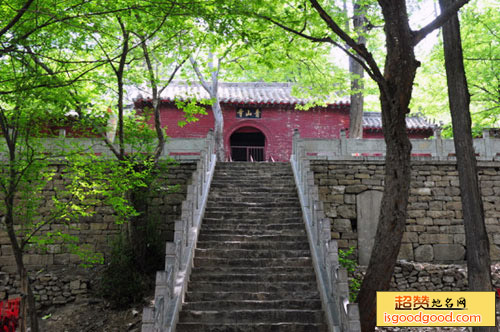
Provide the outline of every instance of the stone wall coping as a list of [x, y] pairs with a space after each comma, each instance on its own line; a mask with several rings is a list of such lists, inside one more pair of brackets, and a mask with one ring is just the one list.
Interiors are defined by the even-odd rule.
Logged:
[[[311, 162], [313, 164], [325, 163], [332, 164], [349, 165], [347, 164], [366, 165], [385, 165], [385, 160], [383, 157], [375, 159], [373, 158], [354, 157], [350, 158], [337, 159], [319, 158], [308, 158]], [[456, 166], [456, 159], [444, 160], [437, 160], [429, 158], [427, 159], [411, 159], [411, 166], [421, 166], [444, 165], [449, 165]], [[477, 166], [481, 168], [492, 167], [500, 167], [500, 161], [487, 161], [477, 160]]]
[[[292, 154], [307, 159], [328, 159], [334, 160], [338, 159], [345, 160], [383, 160], [386, 152], [385, 139], [361, 139], [347, 138], [345, 130], [341, 130], [339, 139], [333, 139], [304, 138], [300, 137], [299, 131], [295, 129], [293, 140]], [[455, 149], [453, 139], [442, 139], [440, 129], [436, 129], [433, 139], [410, 139], [412, 146], [412, 158], [418, 160], [455, 160]], [[473, 140], [474, 147], [478, 160], [489, 160], [500, 161], [500, 139], [491, 137], [489, 128], [483, 131], [483, 138]]]

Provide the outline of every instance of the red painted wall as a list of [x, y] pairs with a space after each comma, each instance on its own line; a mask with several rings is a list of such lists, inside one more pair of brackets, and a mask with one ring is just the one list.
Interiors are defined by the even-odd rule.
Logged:
[[[287, 105], [264, 106], [260, 105], [234, 105], [222, 104], [224, 116], [224, 140], [226, 151], [230, 152], [230, 138], [233, 133], [246, 127], [251, 127], [259, 130], [266, 136], [265, 157], [268, 161], [271, 157], [276, 161], [288, 161], [292, 151], [292, 138], [294, 129], [298, 129], [301, 137], [306, 138], [317, 138], [330, 139], [339, 138], [341, 130], [349, 127], [349, 104], [332, 105], [327, 108], [317, 108], [306, 111], [295, 110], [293, 106]], [[180, 127], [178, 123], [185, 120], [184, 113], [171, 103], [164, 103], [161, 109], [161, 121], [166, 130], [168, 136], [174, 138], [199, 138], [206, 137], [208, 131], [214, 127], [214, 119], [210, 108], [208, 108], [207, 115], [198, 115], [199, 121]], [[236, 113], [237, 108], [246, 107], [259, 107], [262, 111], [262, 117], [258, 119], [245, 119], [237, 118]], [[365, 139], [383, 139], [383, 130], [365, 129], [363, 134]], [[410, 138], [426, 138], [432, 135], [432, 130], [409, 131]], [[136, 103], [136, 107], [140, 109], [144, 101]]]
[[[240, 106], [223, 105], [224, 121], [224, 139], [226, 151], [230, 151], [230, 136], [241, 128], [246, 127], [253, 127], [259, 129], [266, 137], [266, 146], [265, 151], [266, 159], [272, 158], [276, 161], [288, 161], [292, 151], [292, 137], [294, 129], [298, 129], [302, 138], [339, 138], [340, 130], [349, 127], [349, 116], [348, 105], [337, 106], [306, 111], [300, 111], [283, 106], [261, 107], [263, 116], [259, 119], [240, 119], [236, 117], [236, 108]], [[188, 124], [182, 128], [177, 125], [179, 121], [185, 120], [182, 112], [172, 105], [165, 105], [161, 111], [162, 124], [167, 127], [167, 135], [171, 137], [205, 137], [210, 129], [214, 127], [213, 113], [208, 109], [208, 114], [199, 116], [199, 121]]]

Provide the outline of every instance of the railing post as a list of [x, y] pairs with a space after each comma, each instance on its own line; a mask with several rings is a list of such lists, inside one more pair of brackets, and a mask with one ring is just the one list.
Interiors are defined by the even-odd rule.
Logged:
[[298, 156], [297, 155], [297, 145], [298, 141], [300, 138], [300, 134], [298, 129], [296, 127], [293, 131], [292, 144], [292, 155]]
[[324, 212], [323, 209], [323, 205], [321, 201], [318, 201], [316, 216], [317, 220], [316, 221], [316, 246], [321, 249], [322, 231], [322, 223], [325, 218]]
[[154, 316], [155, 312], [153, 307], [144, 307], [142, 317], [142, 325], [141, 332], [154, 332], [154, 320], [155, 322]]
[[320, 241], [320, 252], [323, 253], [323, 264], [326, 268], [328, 265], [327, 261], [328, 249], [328, 244], [331, 239], [331, 220], [328, 218], [324, 218], [321, 223]]
[[177, 272], [180, 259], [181, 258], [176, 256], [178, 256], [178, 252], [177, 248], [178, 246], [178, 242], [166, 242], [165, 261], [165, 271], [167, 271], [171, 269], [174, 279], [175, 277]]
[[340, 298], [344, 298], [348, 300], [349, 298], [348, 276], [348, 271], [344, 268], [340, 268], [338, 269], [337, 270], [337, 278], [336, 282], [337, 286], [337, 291]]
[[193, 193], [194, 189], [192, 185], [190, 185], [189, 187], [188, 185], [187, 199], [183, 202], [182, 203], [182, 208], [181, 206], [182, 211], [181, 213], [182, 219], [185, 219], [190, 225], [194, 222], [192, 221], [193, 217], [193, 213], [192, 209], [193, 201]]
[[[181, 219], [175, 222], [174, 229], [174, 242], [172, 243], [178, 243], [180, 248], [182, 249], [186, 246], [185, 241], [186, 237], [184, 233], [185, 233], [185, 220]], [[169, 245], [168, 244], [173, 242], [167, 242], [167, 246]], [[181, 251], [180, 255], [182, 255], [183, 251]]]
[[346, 133], [345, 129], [341, 129], [340, 132], [340, 141], [341, 155], [345, 157], [348, 156], [347, 149], [347, 142]]
[[351, 303], [347, 305], [347, 310], [348, 328], [348, 332], [360, 332], [361, 330], [360, 318], [359, 307], [358, 303]]
[[440, 129], [439, 127], [434, 129], [435, 142], [436, 148], [436, 154], [438, 158], [439, 159], [441, 159], [442, 157], [446, 157], [444, 155], [444, 150], [443, 143], [441, 135], [441, 127]]
[[338, 247], [338, 243], [334, 240], [329, 240], [328, 243], [326, 262], [327, 268], [327, 272], [330, 278], [332, 289], [330, 290], [334, 291], [335, 287], [333, 287], [334, 285], [334, 281], [336, 278], [336, 272], [339, 266]]
[[488, 159], [493, 159], [492, 146], [491, 146], [490, 129], [488, 128], [484, 129], [483, 130], [483, 139], [485, 155], [484, 157]]

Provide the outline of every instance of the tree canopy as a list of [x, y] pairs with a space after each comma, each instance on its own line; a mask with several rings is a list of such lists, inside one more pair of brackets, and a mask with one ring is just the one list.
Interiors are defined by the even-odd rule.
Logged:
[[[347, 70], [338, 57], [338, 53], [350, 56], [366, 73], [364, 94], [377, 92], [387, 146], [386, 186], [381, 217], [381, 229], [377, 234], [379, 245], [366, 278], [376, 282], [362, 288], [360, 298], [364, 301], [363, 312], [367, 330], [373, 321], [373, 292], [388, 285], [393, 268], [376, 268], [377, 263], [395, 260], [404, 227], [409, 186], [410, 145], [405, 128], [405, 118], [412, 108], [445, 120], [446, 104], [442, 46], [437, 44], [427, 59], [419, 59], [415, 54], [415, 46], [469, 1], [456, 0], [449, 9], [421, 26], [411, 27], [409, 18], [423, 2], [416, 1], [355, 0], [355, 13], [341, 1], [296, 0], [282, 1], [257, 0], [247, 1], [150, 0], [86, 1], [14, 0], [0, 3], [0, 129], [7, 148], [2, 155], [9, 164], [9, 177], [0, 180], [5, 198], [7, 226], [13, 226], [16, 208], [13, 197], [24, 188], [17, 186], [23, 176], [36, 173], [43, 161], [44, 148], [30, 138], [46, 134], [46, 123], [65, 122], [69, 113], [77, 115], [82, 126], [95, 128], [95, 134], [102, 138], [120, 162], [131, 161], [133, 171], [155, 170], [166, 137], [159, 114], [161, 91], [175, 79], [193, 80], [200, 77], [211, 77], [213, 81], [283, 81], [296, 83], [295, 94], [328, 96], [335, 92], [335, 99], [351, 94]], [[500, 108], [500, 39], [500, 15], [495, 1], [476, 0], [460, 11], [465, 64], [471, 96], [473, 123], [478, 128], [497, 125]], [[151, 114], [154, 124], [152, 130], [139, 130], [133, 112], [125, 109], [131, 101], [126, 89], [131, 86], [152, 98]], [[117, 148], [105, 135], [109, 108], [118, 117]], [[131, 143], [147, 146], [148, 150], [135, 159], [125, 152], [125, 146]], [[152, 178], [139, 176], [139, 185], [126, 188], [132, 201], [135, 189], [142, 188]], [[366, 18], [361, 28], [350, 23], [354, 14]], [[218, 57], [220, 66], [212, 64], [196, 69], [193, 63], [210, 64], [211, 57]], [[394, 246], [383, 247], [383, 237], [393, 236]], [[199, 109], [184, 104], [188, 111], [188, 122]], [[19, 270], [22, 277], [26, 277], [21, 257]], [[187, 65], [191, 56], [194, 70]], [[143, 202], [137, 201], [135, 206], [138, 210]]]

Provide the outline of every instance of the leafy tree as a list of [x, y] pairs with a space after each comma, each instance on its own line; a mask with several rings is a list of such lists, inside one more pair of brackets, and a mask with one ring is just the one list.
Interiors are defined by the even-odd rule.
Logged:
[[[22, 295], [20, 325], [21, 331], [26, 331], [29, 317], [31, 331], [38, 332], [35, 303], [23, 257], [24, 252], [34, 245], [42, 246], [61, 240], [77, 240], [59, 232], [50, 232], [40, 235], [39, 231], [54, 221], [68, 222], [82, 215], [87, 215], [88, 211], [77, 206], [83, 198], [70, 191], [67, 196], [60, 192], [52, 200], [42, 201], [41, 190], [54, 174], [48, 167], [53, 157], [65, 157], [58, 148], [45, 145], [38, 138], [49, 131], [48, 124], [55, 124], [66, 118], [66, 113], [73, 110], [82, 115], [92, 95], [79, 92], [86, 90], [83, 76], [105, 64], [105, 60], [89, 57], [93, 45], [88, 43], [88, 36], [94, 33], [94, 19], [110, 14], [128, 11], [137, 6], [123, 1], [108, 7], [97, 1], [68, 1], [64, 3], [32, 0], [14, 1], [0, 4], [0, 73], [2, 77], [2, 85], [0, 89], [0, 129], [5, 145], [1, 154], [6, 176], [1, 178], [0, 187], [2, 194], [1, 210], [3, 215], [2, 221], [9, 236], [21, 282]], [[50, 215], [40, 219], [35, 215], [40, 202], [53, 207]], [[88, 258], [100, 260], [97, 255]], [[70, 243], [73, 250], [77, 247]]]
[[[472, 138], [471, 121], [469, 107], [470, 99], [464, 67], [460, 31], [460, 26], [457, 13], [443, 25], [443, 41], [450, 108], [453, 125], [455, 150], [457, 157], [457, 165], [459, 176], [464, 224], [466, 237], [469, 289], [476, 291], [492, 291], [490, 248], [484, 218], [484, 212], [478, 177], [477, 166]], [[439, 0], [440, 8], [444, 11], [451, 6], [452, 0]], [[496, 331], [497, 327], [481, 328], [475, 327], [475, 331]]]
[[[349, 57], [349, 69], [351, 76], [351, 90], [352, 88], [350, 99], [350, 115], [349, 138], [362, 138], [363, 134], [362, 117], [363, 119], [363, 107], [364, 101], [363, 92], [364, 85], [363, 83], [364, 71], [361, 65], [355, 61], [353, 57]], [[368, 27], [367, 26], [368, 23], [363, 12], [363, 4], [360, 2], [353, 2], [353, 19], [352, 17], [354, 31], [358, 34], [357, 42], [361, 44], [366, 44], [366, 38], [365, 34]], [[348, 30], [346, 25], [346, 30]]]
[[[478, 138], [482, 133], [482, 129], [498, 125], [499, 104], [500, 96], [497, 88], [500, 76], [498, 62], [500, 58], [499, 22], [500, 18], [494, 3], [490, 1], [473, 2], [473, 3], [460, 12], [461, 32], [465, 67], [470, 94], [470, 102], [473, 136]], [[449, 123], [450, 119], [449, 107], [447, 98], [446, 79], [445, 74], [442, 69], [444, 65], [444, 55], [441, 40], [432, 50], [431, 54], [422, 63], [422, 68], [417, 75], [415, 92], [417, 97], [412, 100], [412, 109], [416, 109], [433, 118]], [[446, 126], [443, 132], [443, 136], [452, 136], [451, 126]]]
[[[342, 49], [361, 65], [369, 77], [375, 81], [379, 89], [384, 136], [386, 144], [385, 185], [379, 222], [369, 266], [358, 297], [363, 331], [373, 331], [375, 324], [375, 303], [376, 291], [388, 288], [401, 243], [402, 236], [405, 228], [410, 179], [410, 159], [411, 145], [407, 135], [405, 118], [408, 111], [416, 71], [420, 63], [415, 59], [414, 47], [431, 32], [444, 24], [467, 0], [456, 1], [450, 8], [420, 30], [414, 31], [409, 26], [407, 6], [405, 0], [391, 1], [378, 1], [383, 21], [386, 43], [386, 54], [383, 67], [379, 65], [373, 55], [364, 44], [359, 43], [342, 29], [342, 10], [331, 3], [321, 3], [316, 0], [310, 0], [306, 3], [290, 1], [283, 5], [277, 6], [273, 3], [259, 2], [247, 10], [280, 27], [285, 31], [307, 39], [315, 43], [330, 43]], [[347, 50], [341, 43], [347, 44], [351, 49]]]

